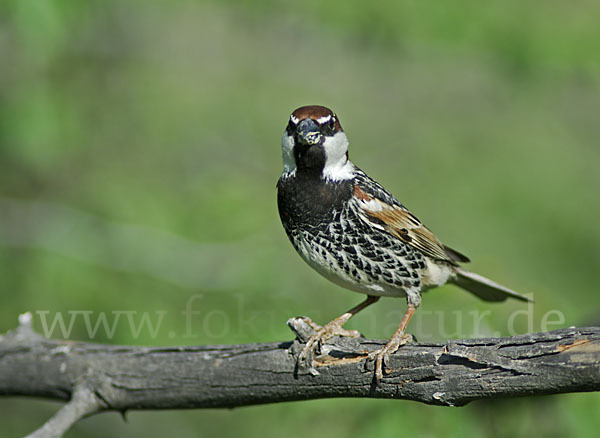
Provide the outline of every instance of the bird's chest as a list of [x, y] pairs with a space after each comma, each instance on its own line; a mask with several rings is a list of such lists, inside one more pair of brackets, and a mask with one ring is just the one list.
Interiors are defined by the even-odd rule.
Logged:
[[280, 179], [278, 185], [278, 205], [280, 217], [286, 231], [297, 230], [302, 230], [329, 225], [344, 207], [352, 195], [352, 180], [337, 182], [327, 182], [319, 178], [306, 178], [294, 176]]

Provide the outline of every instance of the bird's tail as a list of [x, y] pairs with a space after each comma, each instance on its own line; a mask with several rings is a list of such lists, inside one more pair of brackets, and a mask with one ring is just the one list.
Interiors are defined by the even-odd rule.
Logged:
[[457, 275], [453, 282], [460, 287], [476, 295], [480, 298], [486, 301], [503, 301], [511, 297], [523, 301], [532, 302], [533, 300], [501, 285], [487, 278], [456, 266], [455, 271]]

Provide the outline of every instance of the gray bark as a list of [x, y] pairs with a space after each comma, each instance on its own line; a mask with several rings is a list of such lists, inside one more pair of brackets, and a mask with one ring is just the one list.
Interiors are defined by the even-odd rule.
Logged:
[[[414, 343], [403, 346], [391, 358], [387, 368], [388, 373], [380, 383], [373, 380], [373, 364], [365, 361], [365, 353], [384, 345], [384, 341], [355, 338], [333, 338], [324, 345], [316, 363], [319, 376], [303, 371], [294, 374], [295, 358], [310, 331], [299, 318], [288, 322], [299, 338], [293, 341], [256, 344], [171, 347], [120, 346], [46, 339], [35, 333], [25, 324], [16, 330], [0, 337], [0, 395], [36, 396], [73, 401], [64, 417], [74, 422], [80, 417], [104, 410], [208, 408], [218, 408], [333, 397], [362, 397], [408, 399], [434, 405], [459, 406], [478, 399], [600, 390], [600, 327], [574, 328], [503, 338], [452, 340], [442, 343]], [[74, 408], [75, 393], [81, 395]]]

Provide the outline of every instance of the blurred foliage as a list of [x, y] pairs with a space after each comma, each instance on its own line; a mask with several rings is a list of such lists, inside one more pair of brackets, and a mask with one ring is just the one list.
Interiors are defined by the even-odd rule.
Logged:
[[[100, 327], [94, 341], [137, 344], [234, 343], [289, 339], [285, 319], [304, 313], [323, 323], [360, 300], [316, 275], [296, 257], [279, 224], [274, 187], [281, 168], [279, 141], [289, 113], [301, 104], [318, 103], [334, 108], [350, 138], [352, 160], [385, 185], [431, 227], [442, 240], [471, 256], [473, 269], [536, 298], [529, 322], [523, 313], [512, 319], [517, 331], [539, 330], [547, 311], [560, 311], [565, 320], [550, 328], [599, 322], [596, 278], [600, 259], [599, 199], [600, 77], [600, 8], [594, 1], [482, 2], [470, 0], [449, 3], [405, 1], [362, 2], [282, 1], [55, 1], [23, 0], [0, 2], [0, 333], [15, 327], [18, 313], [32, 310], [37, 330], [42, 330], [41, 310], [50, 322], [57, 312], [91, 311], [92, 326], [100, 313], [131, 312], [137, 325], [144, 311], [161, 324], [155, 335], [145, 329], [136, 334], [122, 320], [112, 336]], [[599, 426], [597, 393], [477, 403], [461, 409], [444, 409], [400, 401], [362, 400], [327, 400], [220, 411], [129, 413], [127, 424], [113, 413], [80, 422], [68, 436], [161, 436], [177, 430], [177, 436], [312, 436], [406, 435], [427, 436], [594, 436]], [[449, 286], [425, 295], [419, 329], [436, 341], [458, 335], [509, 334], [508, 320], [526, 307], [519, 303], [487, 304]], [[44, 422], [59, 406], [47, 401], [0, 400], [0, 436], [22, 435]], [[384, 300], [348, 324], [372, 337], [388, 337], [405, 305], [401, 300]], [[69, 338], [89, 340], [89, 332], [80, 313]], [[483, 333], [476, 332], [471, 311], [485, 312]], [[189, 303], [198, 312], [190, 328], [182, 312]]]

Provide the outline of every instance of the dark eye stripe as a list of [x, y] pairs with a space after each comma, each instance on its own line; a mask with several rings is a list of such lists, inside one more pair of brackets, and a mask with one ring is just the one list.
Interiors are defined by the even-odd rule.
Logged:
[[331, 136], [332, 135], [336, 132], [336, 122], [335, 118], [332, 118], [325, 123], [321, 125], [321, 132], [325, 135]]
[[293, 135], [296, 129], [296, 126], [291, 119], [286, 127], [286, 133], [289, 135]]
[[[337, 118], [336, 114], [328, 114], [317, 118], [309, 117], [314, 121], [320, 126], [320, 130], [322, 134], [330, 136], [341, 130], [341, 127]], [[292, 114], [287, 125], [285, 130], [288, 135], [294, 135], [298, 125], [301, 121], [298, 117]]]

